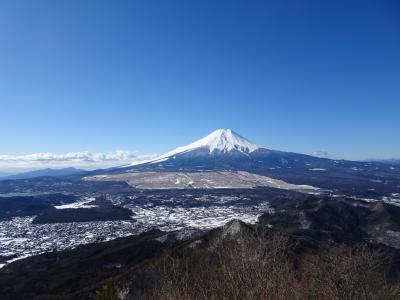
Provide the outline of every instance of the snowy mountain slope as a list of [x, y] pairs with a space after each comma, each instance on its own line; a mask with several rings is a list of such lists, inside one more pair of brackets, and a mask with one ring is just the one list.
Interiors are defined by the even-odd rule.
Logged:
[[263, 147], [250, 141], [236, 133], [230, 129], [217, 129], [208, 135], [186, 146], [179, 147], [155, 158], [144, 162], [134, 163], [122, 167], [136, 166], [134, 165], [141, 165], [145, 163], [155, 163], [165, 161], [178, 155], [185, 154], [196, 151], [197, 155], [201, 152], [203, 154], [207, 154], [211, 155], [216, 154], [226, 154], [235, 152], [237, 154], [244, 154], [246, 155], [255, 151], [263, 148]]
[[301, 154], [272, 150], [250, 141], [230, 129], [217, 129], [208, 135], [188, 145], [180, 147], [161, 155], [147, 161], [137, 162], [114, 169], [115, 172], [120, 172], [121, 169], [147, 170], [187, 170], [196, 171], [230, 169], [235, 170], [268, 169], [301, 165], [307, 169], [318, 168], [322, 168], [328, 160]]
[[174, 155], [184, 153], [195, 150], [202, 149], [207, 149], [209, 153], [218, 152], [226, 153], [232, 151], [238, 151], [244, 153], [250, 153], [262, 147], [259, 145], [253, 143], [236, 133], [230, 129], [217, 129], [205, 137], [186, 146], [179, 147], [159, 157], [161, 159], [174, 156]]

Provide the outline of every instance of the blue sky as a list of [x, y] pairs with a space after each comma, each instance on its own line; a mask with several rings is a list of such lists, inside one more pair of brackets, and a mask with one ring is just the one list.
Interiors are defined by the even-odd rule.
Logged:
[[62, 153], [78, 151], [107, 152], [124, 149], [144, 154], [159, 153], [193, 141], [218, 128], [230, 128], [253, 141], [275, 149], [306, 153], [322, 149], [328, 151], [332, 157], [355, 159], [400, 157], [400, 3], [395, 0], [369, 1], [294, 1], [277, 0], [271, 1], [151, 1], [107, 1], [11, 0], [0, 2], [0, 155], [19, 155], [40, 152]]

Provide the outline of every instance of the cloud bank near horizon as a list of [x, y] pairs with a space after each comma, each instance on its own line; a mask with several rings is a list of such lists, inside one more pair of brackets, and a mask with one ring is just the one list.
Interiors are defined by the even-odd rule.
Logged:
[[156, 156], [157, 155], [138, 155], [134, 152], [126, 150], [118, 150], [108, 153], [91, 152], [87, 151], [58, 154], [46, 152], [23, 155], [0, 155], [0, 171], [5, 172], [19, 172], [45, 168], [57, 168], [74, 167], [89, 170], [101, 168], [106, 168], [147, 160]]
[[329, 153], [325, 150], [317, 150], [313, 152], [312, 155], [320, 158], [328, 158], [330, 157]]

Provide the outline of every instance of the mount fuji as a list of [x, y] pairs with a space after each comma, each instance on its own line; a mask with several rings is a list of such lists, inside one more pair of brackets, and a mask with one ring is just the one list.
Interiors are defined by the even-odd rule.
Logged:
[[188, 145], [177, 148], [146, 162], [135, 163], [123, 167], [127, 167], [152, 163], [152, 164], [172, 159], [175, 160], [178, 158], [184, 157], [193, 159], [196, 158], [209, 158], [213, 156], [225, 157], [232, 156], [248, 156], [252, 153], [260, 149], [265, 149], [265, 148], [246, 139], [230, 129], [217, 129], [208, 135]]
[[[117, 168], [112, 169], [115, 172], [134, 170], [141, 171], [185, 171], [196, 172], [222, 170], [249, 171], [253, 173], [272, 174], [280, 174], [279, 169], [302, 169], [302, 172], [307, 171], [326, 171], [326, 167], [336, 167], [337, 164], [343, 164], [345, 161], [336, 161], [302, 154], [273, 150], [258, 144], [254, 143], [230, 129], [217, 129], [206, 136], [188, 145], [179, 147], [166, 153], [147, 161], [137, 162]], [[364, 164], [362, 163], [352, 162], [350, 166], [354, 167], [354, 164]]]
[[180, 147], [161, 156], [161, 157], [165, 158], [184, 153], [189, 152], [196, 150], [208, 150], [209, 154], [216, 153], [227, 153], [238, 152], [246, 154], [256, 151], [258, 149], [263, 148], [262, 146], [255, 144], [231, 130], [232, 129], [217, 129], [205, 137], [193, 143], [186, 146]]
[[308, 155], [270, 149], [247, 139], [230, 129], [217, 129], [206, 136], [188, 145], [180, 147], [145, 162], [135, 163], [111, 169], [98, 171], [92, 175], [102, 175], [148, 172], [180, 172], [187, 175], [196, 173], [194, 177], [199, 178], [199, 173], [210, 172], [223, 172], [224, 176], [229, 172], [244, 172], [283, 181], [289, 184], [302, 185], [307, 185], [332, 191], [356, 194], [371, 198], [376, 193], [383, 194], [399, 192], [400, 182], [400, 170], [399, 166], [377, 162], [370, 162], [338, 160], [316, 157]]

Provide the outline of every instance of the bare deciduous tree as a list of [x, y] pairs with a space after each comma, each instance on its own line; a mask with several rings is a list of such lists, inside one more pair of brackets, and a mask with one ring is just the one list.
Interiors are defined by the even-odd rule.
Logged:
[[232, 236], [228, 235], [211, 243], [207, 248], [192, 249], [189, 253], [169, 255], [163, 259], [159, 272], [160, 277], [156, 286], [146, 294], [145, 299], [189, 300], [232, 299], [236, 300], [249, 299], [270, 300], [303, 299], [399, 299], [400, 295], [399, 285], [390, 283], [386, 280], [385, 271], [385, 265], [389, 263], [382, 252], [372, 250], [366, 246], [353, 247], [337, 245], [316, 250], [312, 253], [307, 253], [300, 256], [296, 265], [290, 253], [294, 246], [288, 238], [280, 234], [269, 232], [251, 233], [243, 232]]

